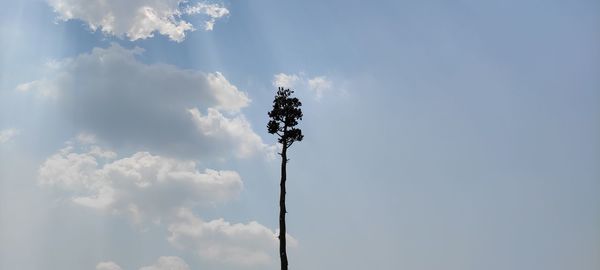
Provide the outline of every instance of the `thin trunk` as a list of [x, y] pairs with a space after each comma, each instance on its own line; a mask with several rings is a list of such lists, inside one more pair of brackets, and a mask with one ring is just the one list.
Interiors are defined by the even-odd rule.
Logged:
[[285, 184], [286, 180], [286, 173], [287, 153], [286, 155], [287, 148], [285, 144], [282, 151], [281, 178], [280, 187], [280, 204], [279, 225], [280, 229], [279, 238], [280, 247], [279, 248], [281, 264], [281, 270], [288, 270], [288, 262], [286, 248], [286, 226], [285, 219], [286, 209], [285, 202], [286, 188]]

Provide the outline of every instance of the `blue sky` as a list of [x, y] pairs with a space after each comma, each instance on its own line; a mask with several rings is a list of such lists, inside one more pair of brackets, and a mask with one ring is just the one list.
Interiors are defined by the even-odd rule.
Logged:
[[600, 269], [600, 4], [595, 1], [381, 1], [210, 1], [145, 0], [121, 1], [25, 0], [1, 1], [0, 18], [0, 269], [277, 269], [276, 242], [279, 169], [274, 138], [266, 132], [267, 115], [277, 86], [292, 87], [303, 102], [305, 140], [291, 148], [288, 172], [288, 231], [292, 246], [288, 250], [291, 269], [584, 269]]

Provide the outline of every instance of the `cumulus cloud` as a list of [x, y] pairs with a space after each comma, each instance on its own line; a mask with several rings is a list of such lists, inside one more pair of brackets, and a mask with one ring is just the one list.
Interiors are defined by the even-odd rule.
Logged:
[[216, 20], [228, 15], [229, 11], [224, 6], [214, 3], [199, 2], [194, 5], [186, 0], [94, 0], [83, 1], [76, 0], [46, 0], [58, 15], [58, 18], [64, 21], [75, 19], [83, 21], [94, 31], [99, 30], [106, 34], [118, 36], [126, 36], [129, 40], [145, 39], [153, 36], [155, 32], [164, 35], [177, 42], [183, 41], [187, 32], [196, 30], [192, 24], [182, 18], [182, 14], [191, 15], [202, 15], [205, 19], [203, 28], [208, 31], [212, 30]]
[[212, 3], [212, 4], [201, 2], [193, 6], [189, 6], [185, 9], [185, 13], [189, 15], [199, 14], [203, 14], [208, 15], [209, 19], [205, 21], [204, 29], [208, 31], [213, 30], [216, 20], [225, 16], [229, 15], [229, 10], [222, 6], [221, 5]]
[[0, 130], [0, 144], [5, 143], [11, 140], [20, 133], [19, 130], [13, 128], [9, 128], [9, 129]]
[[[57, 62], [47, 67], [42, 79], [19, 85], [17, 89], [40, 97], [63, 113], [63, 118], [69, 120], [79, 131], [96, 134], [98, 140], [119, 148], [148, 149], [159, 153], [190, 157], [228, 157], [232, 154], [241, 157], [246, 157], [269, 149], [252, 129], [240, 110], [250, 104], [250, 98], [227, 80], [224, 75], [218, 72], [212, 73], [181, 69], [170, 65], [158, 64], [144, 64], [136, 58], [144, 51], [138, 48], [127, 49], [113, 43], [109, 48], [96, 48], [90, 53]], [[214, 130], [198, 129], [198, 114], [207, 110], [209, 116], [217, 116], [223, 125], [217, 124], [209, 126]], [[210, 134], [226, 134], [227, 140]]]
[[[222, 219], [218, 219], [210, 221], [205, 221], [196, 216], [190, 211], [186, 209], [181, 209], [178, 214], [178, 220], [169, 226], [170, 235], [168, 239], [170, 243], [179, 248], [194, 250], [198, 255], [207, 260], [246, 266], [255, 265], [262, 265], [271, 263], [276, 251], [278, 244], [275, 233], [268, 228], [254, 221], [245, 224], [241, 223], [232, 224]], [[297, 241], [292, 237], [287, 235], [289, 246], [293, 247], [297, 245]]]
[[203, 115], [198, 109], [194, 108], [189, 111], [199, 131], [206, 136], [214, 139], [220, 141], [220, 144], [225, 144], [233, 142], [236, 148], [235, 151], [238, 157], [246, 157], [258, 152], [267, 152], [272, 158], [276, 150], [276, 146], [264, 144], [259, 136], [253, 132], [249, 123], [242, 114], [232, 119], [226, 117], [217, 110], [209, 107], [207, 115]]
[[174, 159], [153, 155], [147, 152], [138, 152], [128, 157], [117, 159], [114, 152], [103, 149], [96, 145], [85, 145], [71, 144], [50, 157], [39, 168], [39, 182], [42, 187], [53, 187], [66, 192], [72, 202], [83, 206], [119, 214], [126, 214], [136, 223], [147, 221], [159, 223], [181, 207], [191, 207], [226, 202], [238, 196], [243, 185], [239, 174], [233, 171], [220, 171], [208, 169], [200, 172], [194, 162]]
[[317, 100], [321, 99], [325, 93], [333, 91], [333, 83], [328, 77], [324, 76], [307, 77], [302, 73], [296, 74], [292, 74], [278, 73], [280, 74], [275, 74], [272, 82], [273, 86], [277, 87], [281, 87], [294, 89], [307, 90], [313, 93]]
[[[126, 157], [118, 157], [117, 153], [99, 146], [95, 144], [94, 136], [90, 134], [80, 134], [75, 140], [67, 142], [67, 146], [51, 156], [40, 166], [38, 174], [40, 186], [54, 190], [75, 204], [92, 209], [129, 217], [136, 225], [143, 225], [149, 222], [162, 226], [168, 226], [168, 241], [177, 248], [188, 250], [207, 260], [238, 265], [263, 265], [271, 263], [277, 248], [277, 233], [255, 221], [233, 224], [221, 219], [205, 221], [194, 214], [191, 209], [201, 209], [203, 205], [213, 205], [227, 202], [238, 197], [243, 187], [242, 179], [237, 172], [231, 171], [206, 169], [200, 172], [195, 162], [164, 157], [144, 152], [138, 152]], [[141, 268], [142, 270], [163, 269], [189, 269], [186, 263], [175, 257], [160, 257], [156, 264]], [[110, 261], [97, 264], [97, 270], [122, 269], [116, 264]], [[287, 234], [289, 247], [297, 246], [297, 241]]]
[[[189, 266], [184, 260], [179, 257], [173, 256], [161, 256], [155, 264], [148, 266], [142, 267], [138, 270], [190, 270]], [[123, 270], [119, 265], [111, 261], [106, 262], [97, 263], [96, 270]]]

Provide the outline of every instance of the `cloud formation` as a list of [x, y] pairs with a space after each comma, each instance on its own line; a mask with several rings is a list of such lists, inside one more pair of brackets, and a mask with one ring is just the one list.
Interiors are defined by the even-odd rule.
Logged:
[[185, 8], [185, 13], [189, 15], [202, 14], [208, 15], [209, 19], [205, 21], [204, 29], [208, 31], [213, 30], [216, 20], [225, 16], [229, 15], [229, 10], [222, 6], [217, 4], [212, 4], [201, 2], [193, 6], [189, 6]]
[[2, 144], [10, 141], [11, 140], [20, 133], [19, 130], [13, 128], [9, 128], [9, 129], [0, 130], [0, 144]]
[[190, 113], [198, 130], [204, 135], [218, 141], [219, 145], [231, 144], [236, 148], [234, 152], [241, 158], [250, 156], [254, 153], [259, 152], [265, 152], [273, 157], [276, 150], [276, 146], [269, 146], [263, 143], [261, 138], [253, 132], [249, 123], [243, 115], [239, 115], [232, 119], [226, 117], [216, 109], [209, 108], [207, 114], [203, 115], [199, 110], [194, 108], [189, 110]]
[[[95, 48], [92, 52], [48, 64], [41, 79], [16, 86], [18, 91], [35, 97], [56, 109], [60, 118], [66, 119], [79, 134], [63, 148], [47, 158], [39, 168], [38, 175], [40, 186], [53, 190], [74, 204], [96, 210], [128, 217], [136, 224], [144, 225], [150, 223], [168, 227], [169, 242], [179, 248], [192, 251], [207, 260], [242, 265], [264, 265], [272, 262], [277, 246], [274, 231], [254, 221], [244, 224], [232, 224], [221, 219], [206, 222], [191, 212], [209, 206], [226, 203], [238, 197], [243, 187], [240, 175], [236, 171], [200, 169], [193, 160], [218, 159], [232, 157], [244, 158], [259, 154], [273, 154], [276, 150], [275, 146], [265, 144], [255, 132], [241, 110], [250, 103], [250, 98], [227, 80], [223, 74], [180, 69], [171, 65], [142, 63], [137, 57], [144, 51], [138, 48], [128, 49], [114, 44], [107, 48]], [[141, 269], [161, 269], [176, 261], [171, 257], [164, 257], [155, 264]], [[97, 264], [98, 269], [121, 269], [113, 261]], [[120, 154], [109, 149], [120, 149]], [[296, 242], [290, 237], [291, 246]]]
[[187, 32], [196, 30], [192, 24], [181, 17], [185, 15], [202, 15], [205, 19], [203, 28], [208, 31], [213, 30], [216, 20], [228, 15], [230, 11], [220, 4], [203, 2], [199, 2], [194, 5], [184, 0], [91, 0], [87, 1], [73, 0], [46, 0], [58, 15], [58, 18], [64, 21], [75, 19], [83, 21], [94, 31], [99, 30], [108, 35], [125, 36], [130, 40], [145, 39], [153, 36], [155, 32], [164, 35], [177, 42], [183, 41]]
[[[109, 48], [96, 48], [90, 53], [57, 62], [47, 66], [43, 78], [17, 86], [17, 90], [30, 93], [45, 100], [62, 112], [64, 117], [80, 131], [95, 134], [102, 141], [113, 147], [131, 147], [135, 149], [146, 149], [159, 153], [190, 157], [215, 157], [222, 158], [231, 156], [246, 157], [259, 153], [269, 153], [273, 151], [252, 129], [250, 124], [239, 111], [250, 103], [250, 98], [227, 80], [224, 75], [218, 72], [212, 73], [181, 69], [174, 66], [161, 64], [143, 64], [136, 57], [144, 51], [138, 48], [127, 49], [113, 43]], [[206, 112], [212, 125], [197, 125], [203, 116], [202, 112]]]
[[220, 171], [208, 169], [199, 172], [194, 162], [174, 159], [153, 155], [147, 152], [138, 152], [128, 157], [117, 159], [116, 153], [103, 149], [96, 145], [81, 145], [72, 143], [50, 157], [39, 168], [39, 184], [44, 187], [52, 187], [67, 192], [71, 201], [83, 206], [129, 216], [137, 224], [147, 221], [159, 223], [168, 218], [181, 207], [192, 207], [227, 202], [237, 197], [243, 186], [240, 175], [233, 171]]
[[290, 88], [294, 90], [302, 89], [301, 90], [306, 89], [314, 94], [317, 100], [321, 99], [325, 93], [333, 91], [333, 83], [328, 77], [324, 76], [307, 77], [302, 73], [296, 74], [292, 74], [278, 73], [280, 74], [275, 74], [272, 82], [273, 86], [278, 87]]
[[[67, 146], [48, 158], [40, 167], [38, 173], [40, 186], [55, 190], [74, 204], [108, 213], [127, 216], [134, 224], [143, 225], [149, 222], [161, 226], [168, 226], [168, 241], [175, 247], [192, 252], [209, 261], [238, 265], [263, 265], [272, 263], [278, 242], [274, 231], [254, 221], [244, 224], [240, 223], [232, 224], [222, 219], [217, 219], [206, 222], [191, 211], [207, 205], [221, 204], [236, 199], [244, 186], [238, 172], [206, 169], [201, 172], [194, 162], [163, 157], [144, 152], [138, 152], [126, 157], [120, 158], [117, 153], [97, 146], [95, 136], [88, 134], [79, 134], [74, 141], [67, 142]], [[189, 269], [183, 261], [175, 257], [161, 257], [155, 265], [140, 268], [145, 270], [158, 269]], [[97, 270], [120, 270], [120, 266], [112, 262], [102, 262], [97, 265]], [[297, 241], [287, 234], [289, 247], [297, 246]]]
[[[215, 261], [232, 264], [249, 266], [254, 265], [263, 265], [271, 263], [279, 243], [276, 238], [276, 233], [264, 226], [254, 221], [244, 224], [240, 223], [232, 224], [222, 219], [218, 219], [206, 222], [196, 216], [190, 211], [186, 209], [181, 209], [177, 215], [178, 220], [171, 224], [168, 229], [170, 233], [169, 242], [178, 248], [194, 250], [198, 255], [207, 260]], [[287, 234], [288, 244], [291, 248], [297, 245], [297, 241], [292, 237]]]

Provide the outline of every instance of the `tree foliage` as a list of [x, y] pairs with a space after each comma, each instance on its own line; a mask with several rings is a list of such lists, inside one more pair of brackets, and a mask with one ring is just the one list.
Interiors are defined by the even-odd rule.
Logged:
[[277, 134], [279, 137], [278, 142], [282, 144], [284, 148], [288, 148], [296, 141], [302, 141], [303, 138], [302, 131], [296, 127], [303, 116], [301, 108], [302, 103], [300, 102], [298, 98], [290, 96], [295, 92], [291, 90], [279, 87], [273, 102], [273, 109], [268, 114], [271, 120], [267, 124], [269, 134]]

